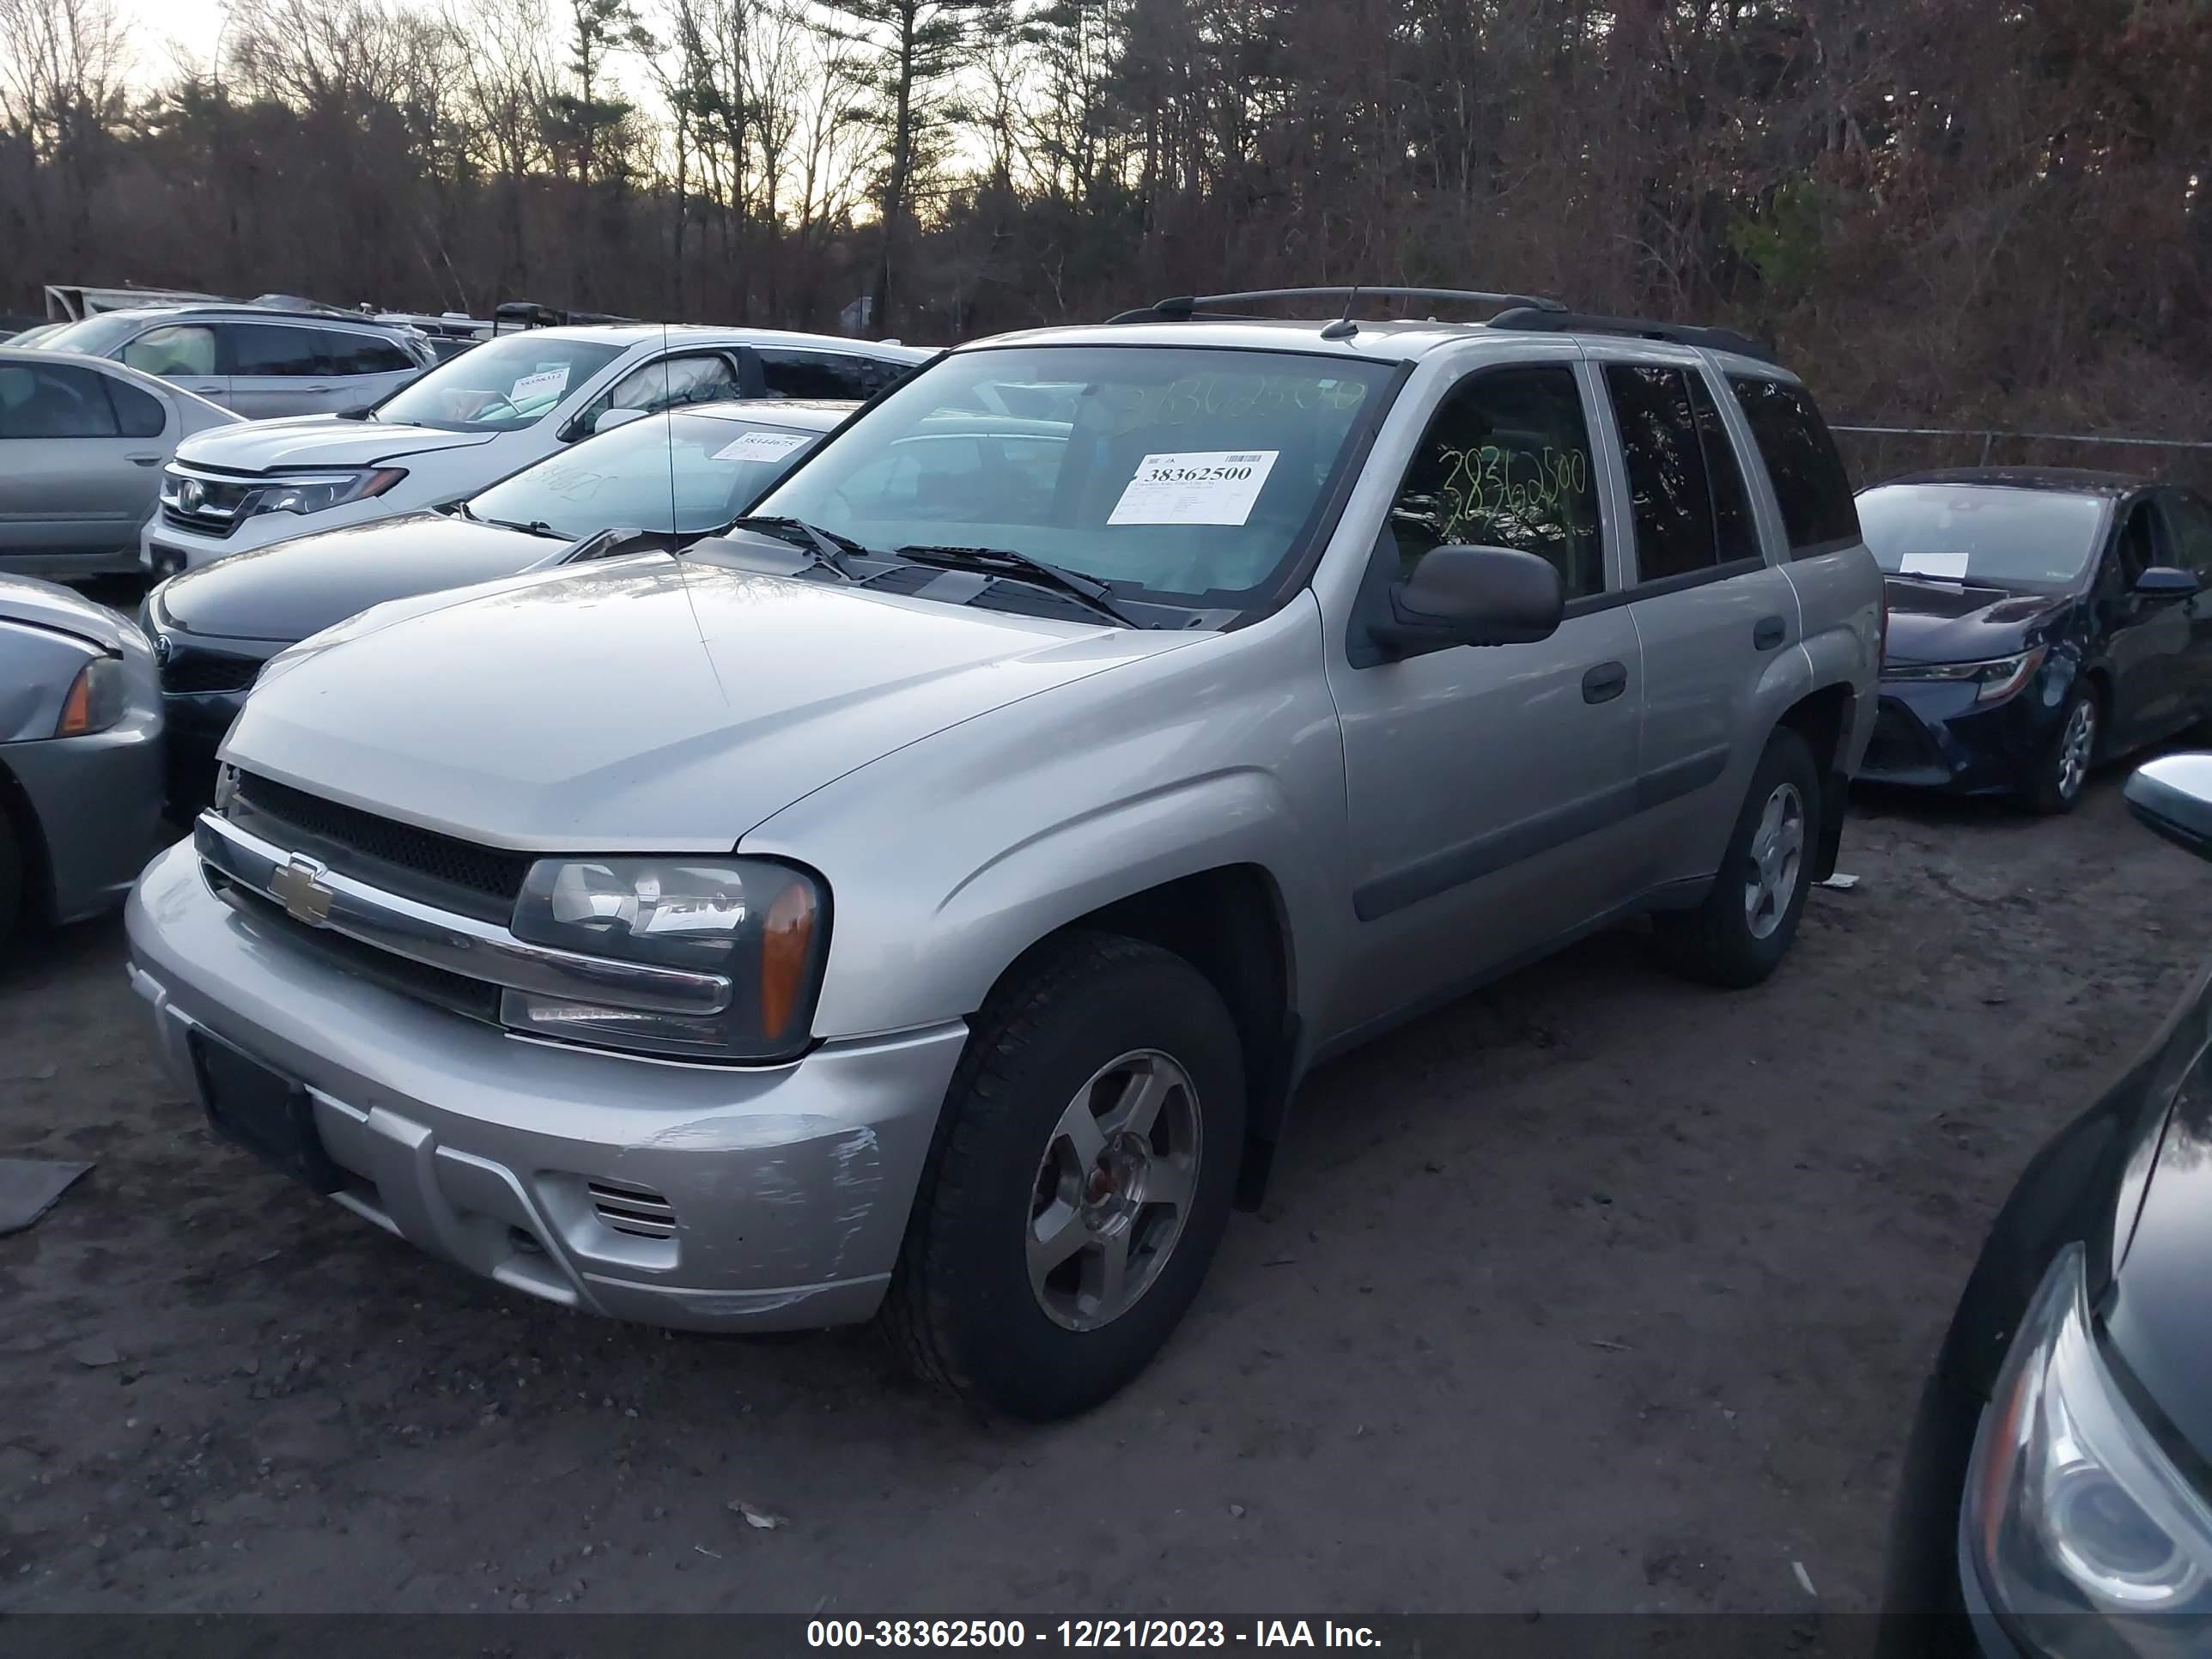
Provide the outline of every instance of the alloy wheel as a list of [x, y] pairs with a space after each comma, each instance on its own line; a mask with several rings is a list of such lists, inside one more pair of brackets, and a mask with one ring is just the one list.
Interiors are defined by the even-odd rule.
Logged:
[[1030, 1279], [1039, 1305], [1054, 1322], [1070, 1330], [1095, 1330], [1123, 1315], [1151, 1289], [1182, 1235], [1195, 1196], [1201, 1147], [1201, 1118], [1197, 1091], [1184, 1067], [1164, 1052], [1140, 1050], [1123, 1054], [1098, 1069], [1070, 1101], [1054, 1126], [1034, 1184], [1026, 1242]]
[[1780, 926], [1795, 896], [1802, 865], [1806, 824], [1803, 797], [1794, 782], [1778, 784], [1765, 801], [1750, 842], [1744, 896], [1746, 923], [1753, 938], [1762, 940], [1771, 937]]

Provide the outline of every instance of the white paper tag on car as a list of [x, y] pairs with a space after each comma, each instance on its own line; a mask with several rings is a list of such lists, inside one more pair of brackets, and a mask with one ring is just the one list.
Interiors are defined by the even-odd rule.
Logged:
[[1966, 576], [1970, 555], [1966, 552], [1917, 552], [1905, 554], [1901, 561], [1900, 574], [1962, 580]]
[[521, 377], [514, 382], [509, 395], [510, 402], [519, 404], [526, 399], [558, 395], [566, 389], [570, 368], [565, 364]]
[[715, 453], [712, 459], [718, 460], [762, 462], [781, 459], [803, 446], [808, 441], [805, 435], [756, 429], [746, 432]]
[[1280, 452], [1180, 452], [1146, 455], [1109, 515], [1108, 525], [1244, 525]]

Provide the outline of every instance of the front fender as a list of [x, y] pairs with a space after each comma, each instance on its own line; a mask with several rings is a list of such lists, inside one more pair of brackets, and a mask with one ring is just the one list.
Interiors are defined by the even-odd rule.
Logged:
[[1185, 877], [1227, 866], [1254, 865], [1274, 884], [1296, 960], [1289, 964], [1293, 1008], [1325, 995], [1325, 969], [1344, 955], [1329, 942], [1348, 921], [1343, 854], [1346, 820], [1341, 739], [1318, 661], [1319, 615], [1309, 594], [1264, 622], [995, 709], [870, 763], [780, 813], [745, 837], [740, 850], [790, 858], [822, 872], [831, 893], [831, 943], [816, 1015], [816, 1036], [839, 1038], [911, 1029], [972, 1014], [1010, 963], [1041, 939], [1102, 907]]

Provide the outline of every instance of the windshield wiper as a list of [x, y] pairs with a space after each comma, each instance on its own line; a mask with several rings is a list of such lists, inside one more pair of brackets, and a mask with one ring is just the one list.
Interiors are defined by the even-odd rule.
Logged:
[[1966, 573], [1929, 572], [1899, 570], [1885, 574], [1890, 577], [1900, 580], [1955, 584], [1962, 587], [1973, 583], [1973, 579]]
[[470, 517], [476, 521], [495, 526], [566, 541], [575, 539], [561, 532], [548, 522], [541, 520], [520, 522], [495, 519], [481, 519], [470, 513]]
[[1111, 590], [1105, 583], [1091, 576], [1012, 550], [986, 547], [909, 544], [895, 550], [897, 556], [916, 562], [996, 574], [1066, 595], [1121, 626], [1137, 629], [1149, 626], [1123, 611], [1111, 597]]
[[848, 561], [851, 556], [867, 556], [868, 550], [856, 540], [793, 518], [780, 516], [743, 516], [732, 521], [728, 529], [750, 530], [783, 540], [813, 554], [817, 563], [849, 581], [857, 579]]

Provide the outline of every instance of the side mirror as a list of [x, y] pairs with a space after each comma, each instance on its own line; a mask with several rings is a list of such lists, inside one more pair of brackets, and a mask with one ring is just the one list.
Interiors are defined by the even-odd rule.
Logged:
[[591, 431], [594, 434], [606, 432], [645, 416], [649, 411], [641, 409], [622, 407], [611, 407], [599, 414], [592, 423]]
[[2203, 859], [2212, 861], [2212, 753], [2189, 753], [2167, 756], [2146, 763], [2134, 772], [2124, 787], [2124, 796], [2134, 817], [2160, 836]]
[[1490, 546], [1443, 545], [1424, 555], [1407, 580], [1393, 585], [1389, 592], [1389, 614], [1369, 629], [1376, 641], [1400, 656], [1459, 645], [1489, 646], [1536, 642], [1552, 635], [1563, 618], [1565, 599], [1559, 572], [1550, 562], [1530, 553]]

